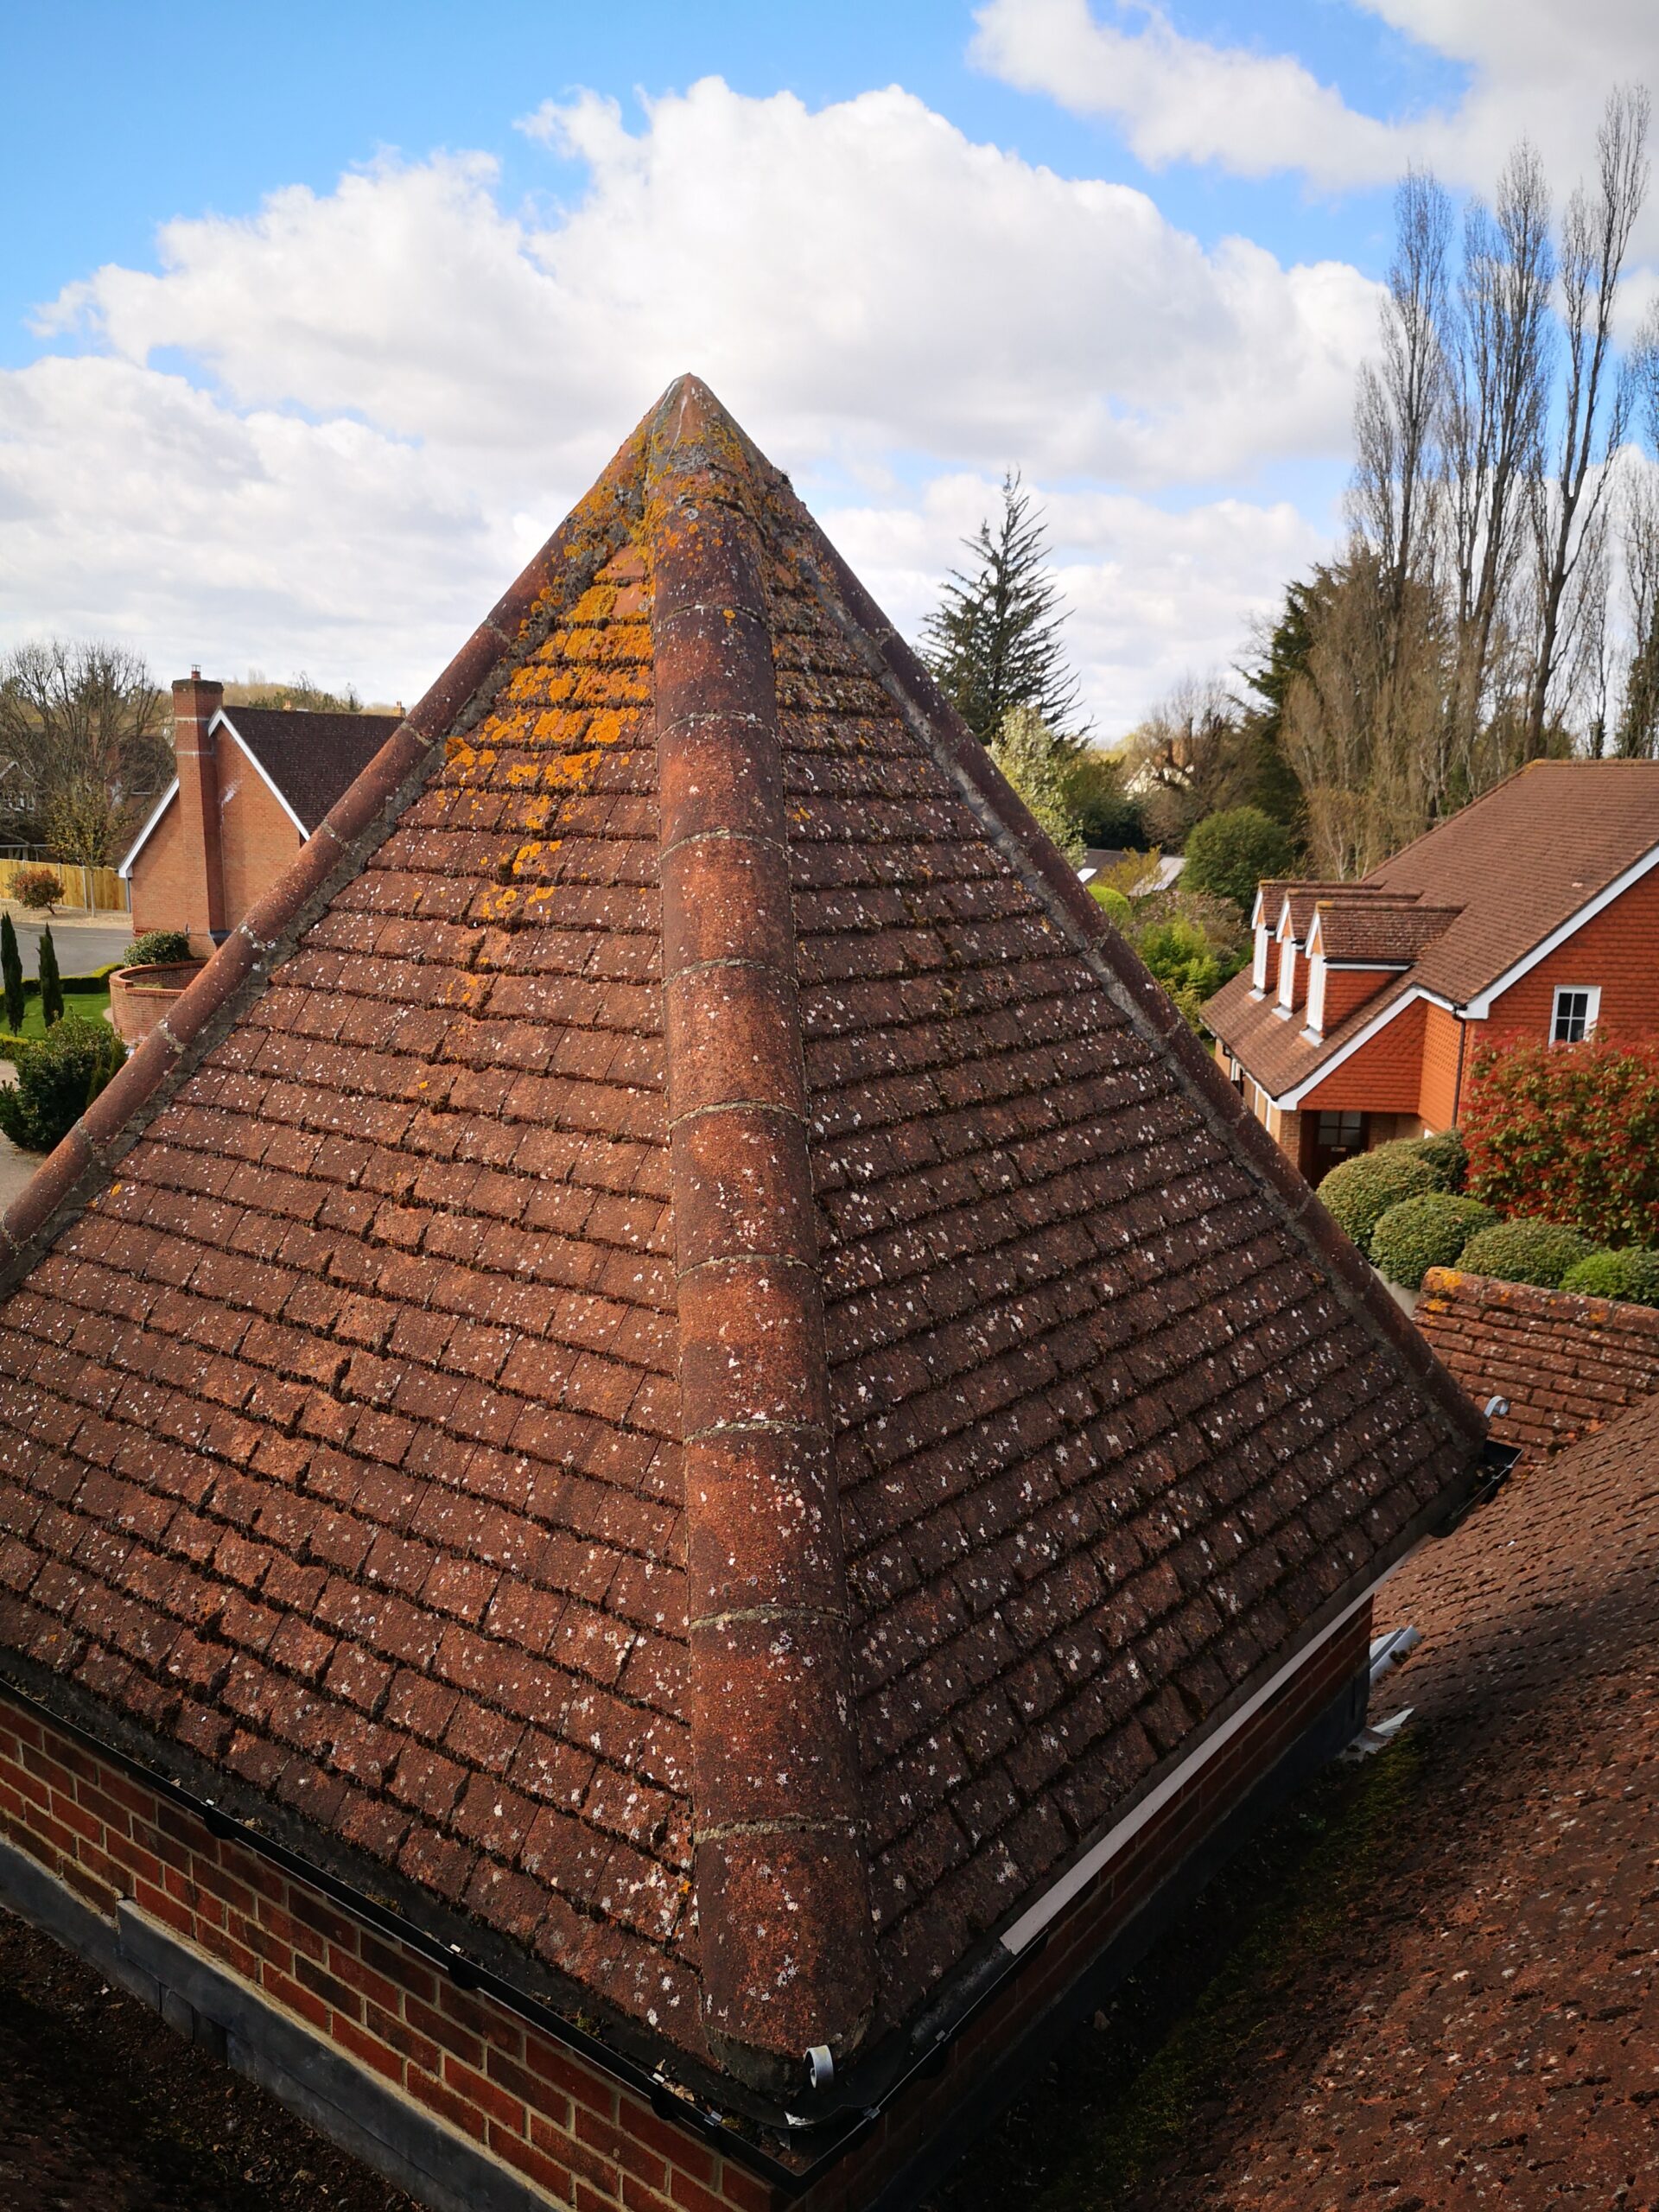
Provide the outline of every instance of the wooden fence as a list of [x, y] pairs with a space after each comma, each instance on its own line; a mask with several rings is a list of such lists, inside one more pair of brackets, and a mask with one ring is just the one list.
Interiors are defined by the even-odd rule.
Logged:
[[0, 859], [0, 899], [12, 899], [15, 879], [22, 869], [50, 866], [63, 887], [61, 906], [123, 914], [130, 911], [129, 886], [115, 869], [107, 867], [85, 868], [68, 863], [17, 859]]

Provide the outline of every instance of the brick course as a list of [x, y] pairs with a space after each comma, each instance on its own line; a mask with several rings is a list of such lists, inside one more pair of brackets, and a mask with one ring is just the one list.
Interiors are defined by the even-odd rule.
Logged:
[[1428, 1273], [1415, 1312], [1416, 1323], [1452, 1375], [1478, 1405], [1497, 1395], [1510, 1401], [1510, 1412], [1492, 1421], [1492, 1433], [1501, 1440], [1535, 1451], [1554, 1451], [1600, 1427], [1659, 1386], [1659, 1310], [1508, 1282], [1446, 1268]]

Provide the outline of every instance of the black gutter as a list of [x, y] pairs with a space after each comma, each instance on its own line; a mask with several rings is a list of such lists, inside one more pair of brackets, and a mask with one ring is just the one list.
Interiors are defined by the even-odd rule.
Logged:
[[582, 2056], [584, 2061], [646, 2102], [658, 2117], [681, 2126], [790, 2196], [798, 2195], [874, 2123], [874, 2113], [864, 2114], [804, 2171], [790, 2168], [730, 2128], [720, 2115], [677, 2094], [659, 2073], [654, 2075], [505, 1979], [302, 1854], [244, 1821], [34, 1697], [8, 1679], [0, 1683], [0, 1694], [50, 1730], [70, 1738], [94, 1756], [119, 1768], [162, 1799], [194, 1816], [218, 1839], [232, 1840], [323, 1896], [363, 1925], [402, 1944], [442, 1973], [459, 1990], [477, 1991]]
[[[442, 1972], [459, 1989], [480, 1991], [505, 2010], [540, 2030], [646, 2102], [659, 2118], [685, 2129], [792, 2199], [809, 2190], [866, 2137], [911, 2083], [939, 2072], [957, 2039], [1048, 1944], [1046, 1929], [1015, 1955], [993, 1939], [948, 1999], [948, 2016], [927, 2035], [909, 2065], [897, 2065], [879, 2049], [863, 2056], [833, 2093], [846, 2101], [817, 2121], [788, 2113], [785, 2118], [820, 2139], [832, 2128], [837, 2130], [808, 2165], [793, 2169], [731, 2128], [719, 2113], [677, 2094], [660, 2072], [652, 2073], [493, 1971], [334, 1874], [67, 1717], [4, 1678], [0, 1691], [48, 1727], [62, 1732], [201, 1821], [213, 1836], [234, 1841], [326, 1897], [365, 1925], [402, 1943]], [[1507, 1482], [1520, 1451], [1487, 1438], [1478, 1457], [1476, 1479], [1438, 1520], [1430, 1508], [1395, 1540], [1402, 1557], [1417, 1537], [1446, 1538]]]

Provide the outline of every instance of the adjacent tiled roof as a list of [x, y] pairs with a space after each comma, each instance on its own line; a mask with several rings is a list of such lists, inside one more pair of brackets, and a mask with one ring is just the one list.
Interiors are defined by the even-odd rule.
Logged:
[[1275, 893], [1268, 916], [1268, 926], [1276, 931], [1288, 907], [1291, 934], [1298, 944], [1304, 942], [1316, 907], [1327, 899], [1338, 896], [1362, 903], [1380, 897], [1369, 886], [1310, 880], [1303, 881], [1289, 880], [1259, 887]]
[[[1353, 885], [1274, 881], [1260, 887], [1272, 927], [1289, 900], [1294, 935], [1302, 942], [1318, 906], [1327, 955], [1350, 960], [1412, 961], [1408, 984], [1459, 1007], [1478, 996], [1659, 844], [1659, 760], [1544, 760], [1534, 761]], [[1205, 1006], [1205, 1020], [1264, 1090], [1279, 1097], [1307, 1081], [1368, 1023], [1407, 994], [1401, 985], [1379, 993], [1322, 1039], [1308, 1041], [1299, 1021], [1281, 1021], [1252, 994], [1249, 974], [1230, 979]], [[1428, 919], [1380, 918], [1388, 907]]]
[[1420, 962], [1419, 979], [1425, 987], [1459, 1005], [1478, 995], [1659, 843], [1659, 760], [1540, 760], [1529, 765], [1376, 869], [1365, 879], [1366, 887], [1418, 894], [1425, 902], [1461, 908], [1459, 918]]
[[309, 835], [367, 766], [399, 724], [399, 715], [272, 709], [238, 705], [223, 709], [226, 721], [261, 765]]
[[1462, 910], [1456, 906], [1432, 906], [1418, 903], [1397, 906], [1382, 899], [1320, 898], [1317, 906], [1319, 946], [1328, 961], [1385, 964], [1414, 961], [1446, 931]]
[[773, 472], [700, 385], [680, 383], [7, 1217], [0, 1421], [0, 1661], [175, 1761], [205, 1760], [226, 1800], [302, 1834], [632, 2039], [773, 2096], [794, 2092], [806, 2045], [877, 2046], [1179, 1754], [1463, 1491], [1482, 1427]]
[[[1659, 1398], [1512, 1483], [1453, 1536], [1410, 1563], [1382, 1593], [1377, 1628], [1414, 1624], [1425, 1639], [1414, 1658], [1380, 1688], [1378, 1717], [1413, 1708], [1395, 1778], [1381, 1760], [1359, 1834], [1387, 1838], [1362, 1897], [1287, 1967], [1269, 1961], [1271, 2027], [1243, 2050], [1224, 2092], [1195, 2113], [1173, 2164], [1147, 2176], [1132, 2202], [1170, 2212], [1227, 2203], [1279, 2212], [1325, 2212], [1328, 2207], [1639, 2206], [1655, 2199], [1654, 2056], [1659, 2026], [1653, 1859], [1654, 1655], [1659, 1638]], [[1386, 1820], [1395, 1791], [1409, 1815]]]
[[1202, 1008], [1205, 1023], [1259, 1085], [1276, 1098], [1306, 1082], [1368, 1025], [1409, 997], [1415, 983], [1414, 970], [1408, 969], [1384, 976], [1380, 988], [1319, 1039], [1309, 1038], [1305, 1005], [1287, 1014], [1279, 1010], [1275, 994], [1255, 996], [1249, 969], [1230, 979]]

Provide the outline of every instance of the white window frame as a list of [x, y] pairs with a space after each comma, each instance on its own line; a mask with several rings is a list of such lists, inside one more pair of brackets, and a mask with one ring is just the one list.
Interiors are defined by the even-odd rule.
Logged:
[[1257, 996], [1264, 995], [1266, 991], [1268, 950], [1270, 932], [1265, 924], [1257, 925], [1255, 933], [1252, 977], [1253, 989]]
[[1276, 1009], [1282, 1017], [1287, 1017], [1293, 1008], [1297, 947], [1294, 938], [1287, 938], [1281, 943]]
[[[1594, 1035], [1599, 1014], [1600, 986], [1576, 985], [1556, 987], [1553, 994], [1548, 1040], [1551, 1044], [1581, 1041]], [[1563, 999], [1576, 999], [1580, 997], [1586, 1001], [1585, 1023], [1581, 1039], [1561, 1039], [1558, 1035]]]

